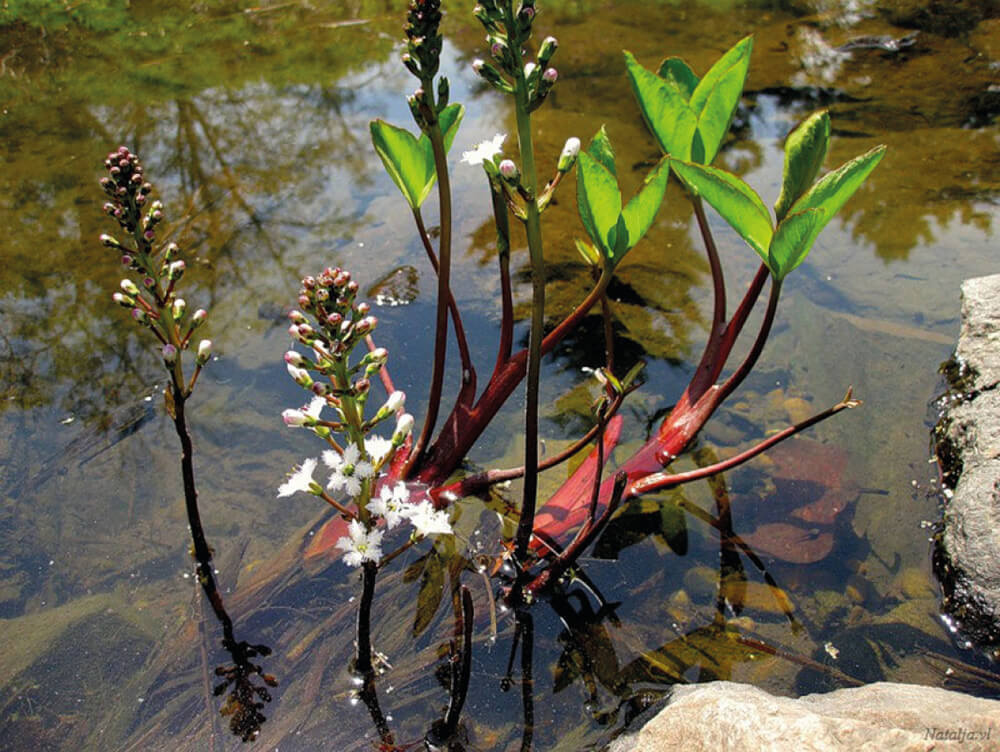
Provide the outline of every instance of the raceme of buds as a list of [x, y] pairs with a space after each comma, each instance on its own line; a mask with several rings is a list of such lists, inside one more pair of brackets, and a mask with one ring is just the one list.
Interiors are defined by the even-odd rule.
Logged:
[[557, 165], [557, 170], [562, 173], [566, 173], [572, 168], [576, 161], [581, 147], [581, 143], [578, 137], [572, 137], [566, 140]]
[[412, 0], [409, 6], [405, 31], [407, 38], [407, 51], [408, 61], [404, 60], [407, 69], [424, 83], [428, 82], [437, 74], [442, 46], [442, 37], [439, 31], [439, 27], [442, 17], [440, 0]]

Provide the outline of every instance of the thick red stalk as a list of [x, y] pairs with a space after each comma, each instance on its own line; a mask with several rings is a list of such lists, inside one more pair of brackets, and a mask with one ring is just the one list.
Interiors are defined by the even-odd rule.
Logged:
[[[462, 460], [526, 374], [527, 350], [521, 350], [512, 356], [500, 367], [495, 370], [474, 408], [458, 403], [446, 420], [440, 433], [409, 474], [413, 479], [431, 486], [441, 485], [446, 480]], [[611, 278], [610, 272], [605, 272], [588, 295], [569, 316], [557, 325], [541, 342], [541, 354], [548, 354], [571, 331], [576, 328], [593, 305], [599, 301]]]

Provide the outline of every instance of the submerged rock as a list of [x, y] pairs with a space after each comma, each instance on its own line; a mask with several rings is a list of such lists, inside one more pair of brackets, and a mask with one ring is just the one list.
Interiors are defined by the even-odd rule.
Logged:
[[952, 367], [948, 369], [952, 392], [945, 398], [941, 419], [935, 430], [936, 450], [943, 477], [945, 499], [943, 523], [935, 554], [936, 569], [944, 590], [946, 610], [954, 616], [963, 630], [981, 644], [1000, 646], [1000, 392], [997, 388], [1000, 383], [1000, 274], [967, 280], [962, 286], [962, 327]]
[[726, 749], [767, 750], [933, 750], [960, 749], [966, 752], [997, 749], [1000, 731], [1000, 701], [979, 698], [937, 688], [904, 684], [878, 683], [795, 699], [774, 696], [751, 685], [728, 682], [675, 687], [665, 707], [636, 733], [619, 738], [609, 746], [608, 752], [654, 752], [679, 749], [692, 752]]

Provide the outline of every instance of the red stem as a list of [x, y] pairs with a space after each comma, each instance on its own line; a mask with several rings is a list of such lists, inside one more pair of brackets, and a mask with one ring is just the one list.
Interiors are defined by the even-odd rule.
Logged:
[[671, 488], [696, 480], [708, 477], [740, 465], [788, 438], [820, 422], [845, 409], [850, 409], [859, 405], [860, 401], [852, 398], [852, 393], [849, 389], [847, 394], [843, 400], [830, 408], [771, 436], [752, 447], [723, 461], [687, 472], [671, 474], [661, 472], [648, 475], [631, 483], [626, 491], [625, 498], [636, 497], [644, 494]]
[[[522, 350], [512, 356], [494, 373], [474, 407], [458, 403], [445, 422], [440, 433], [409, 474], [417, 480], [431, 486], [441, 485], [464, 458], [472, 446], [526, 374], [527, 350]], [[605, 291], [612, 273], [605, 271], [595, 287], [570, 315], [556, 326], [541, 342], [541, 353], [548, 354], [571, 331], [576, 327]]]

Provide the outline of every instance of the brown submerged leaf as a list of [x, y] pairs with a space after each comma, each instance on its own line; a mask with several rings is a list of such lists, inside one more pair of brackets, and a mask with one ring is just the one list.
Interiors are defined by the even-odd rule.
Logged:
[[752, 533], [742, 536], [743, 540], [758, 553], [765, 554], [786, 562], [801, 564], [808, 564], [820, 561], [830, 554], [833, 548], [834, 540], [832, 533], [814, 528], [808, 528], [786, 523], [769, 523], [760, 526]]

